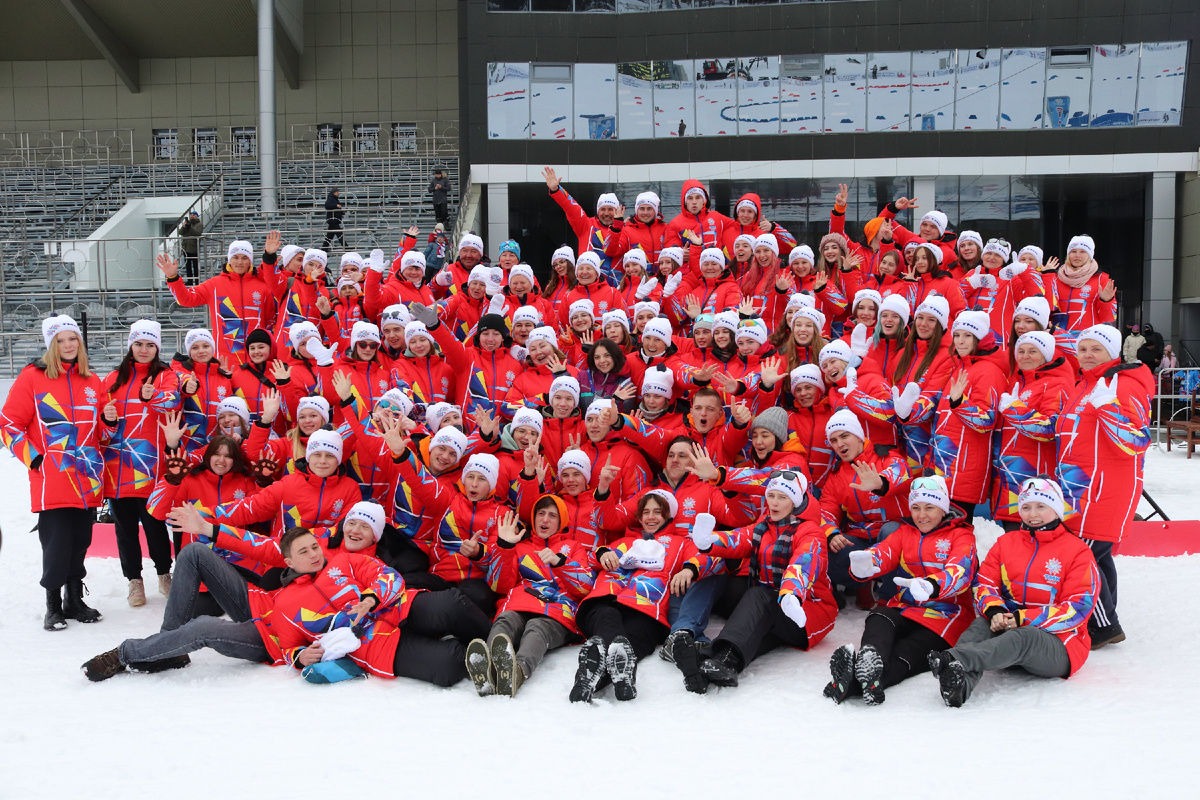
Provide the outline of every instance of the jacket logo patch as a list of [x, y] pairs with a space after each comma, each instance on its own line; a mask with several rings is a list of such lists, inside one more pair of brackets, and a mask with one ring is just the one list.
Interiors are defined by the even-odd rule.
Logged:
[[685, 499], [682, 505], [685, 514], [695, 514], [696, 502], [695, 498], [690, 497]]
[[227, 391], [226, 387], [220, 385], [217, 389], [217, 393], [219, 398], [224, 399], [226, 395]]
[[1020, 394], [1020, 399], [1024, 402], [1028, 402], [1032, 394], [1031, 390], [1028, 389]]
[[84, 392], [86, 400], [89, 404], [97, 402], [97, 394], [93, 388], [89, 386], [85, 388]]
[[333, 515], [335, 518], [341, 516], [341, 512], [344, 502], [342, 499], [337, 499], [334, 503], [332, 507]]
[[1044, 578], [1049, 584], [1057, 585], [1061, 579], [1062, 564], [1057, 558], [1051, 558], [1046, 563]]
[[506, 371], [506, 380], [511, 384], [515, 379], [515, 374], [511, 371]]
[[947, 539], [938, 539], [935, 544], [935, 551], [938, 559], [944, 561], [949, 555], [951, 547], [951, 542]]
[[656, 537], [656, 539], [659, 543], [665, 547], [669, 547], [671, 543], [671, 536], [663, 534]]
[[1084, 286], [1080, 288], [1080, 293], [1081, 297], [1086, 298], [1090, 295], [1091, 291], [1091, 287], [1089, 284], [1085, 284]]
[[388, 387], [386, 380], [381, 379], [379, 382], [379, 387], [381, 392], [386, 392]]
[[261, 303], [261, 293], [258, 291], [253, 291], [252, 294], [252, 299], [255, 304]]
[[245, 491], [241, 489], [237, 489], [233, 494], [234, 500], [240, 500], [245, 498]]

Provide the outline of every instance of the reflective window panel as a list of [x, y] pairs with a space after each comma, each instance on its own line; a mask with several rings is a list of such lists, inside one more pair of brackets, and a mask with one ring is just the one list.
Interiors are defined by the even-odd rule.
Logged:
[[1141, 48], [1141, 60], [1139, 72], [1137, 103], [1137, 125], [1179, 125], [1182, 105], [1187, 57], [1187, 42], [1169, 42], [1165, 43], [1142, 43]]
[[574, 69], [574, 122], [576, 139], [616, 139], [617, 97], [616, 64], [575, 64]]
[[1021, 49], [1003, 49], [1001, 61], [1000, 129], [1038, 129], [1043, 127], [1044, 116], [1041, 100], [1044, 94], [1046, 66], [1046, 52], [1044, 48], [1025, 48]]
[[956, 51], [950, 50], [934, 51], [917, 51], [912, 54], [911, 103], [912, 130], [950, 130], [954, 128], [954, 104]]
[[1139, 63], [1139, 45], [1098, 45], [1093, 48], [1092, 67], [1091, 115], [1090, 127], [1132, 126], [1136, 118], [1136, 103]]
[[955, 110], [955, 128], [959, 130], [995, 130], [998, 126], [998, 116], [1001, 49], [981, 49], [977, 50], [959, 50], [957, 60]]
[[653, 62], [632, 62], [619, 64], [617, 70], [618, 130], [618, 139], [640, 139], [653, 138], [654, 128], [651, 78], [653, 70]]
[[500, 62], [488, 64], [488, 138], [493, 139], [524, 139], [529, 137], [529, 63]]
[[572, 64], [532, 64], [530, 83], [530, 133], [532, 139], [573, 139]]
[[779, 134], [779, 56], [763, 56], [739, 59], [737, 76], [739, 101], [736, 111], [739, 135]]
[[1050, 48], [1048, 60], [1045, 91], [1048, 128], [1067, 128], [1088, 127], [1092, 69], [1091, 64], [1092, 48], [1087, 46]]
[[738, 134], [737, 111], [737, 60], [729, 57], [698, 61], [696, 93], [696, 133], [701, 136], [712, 135], [734, 135]]
[[782, 56], [780, 68], [780, 133], [820, 133], [823, 127], [823, 61], [820, 55]]
[[867, 131], [906, 131], [910, 129], [911, 77], [911, 53], [904, 52], [870, 54], [868, 61], [867, 82]]
[[824, 56], [824, 130], [828, 132], [861, 132], [866, 130], [866, 54], [839, 54]]
[[695, 107], [696, 75], [701, 62], [689, 60], [655, 62], [655, 79], [653, 83], [654, 111], [654, 138], [688, 137], [696, 135], [695, 122]]

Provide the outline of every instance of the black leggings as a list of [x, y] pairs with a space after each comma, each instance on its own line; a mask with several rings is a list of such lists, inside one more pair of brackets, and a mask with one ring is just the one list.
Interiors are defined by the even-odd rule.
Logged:
[[158, 576], [170, 573], [172, 560], [170, 535], [164, 522], [155, 518], [146, 511], [146, 498], [112, 498], [110, 502], [115, 524], [115, 530], [122, 572], [127, 580], [141, 579], [142, 575], [142, 553], [138, 531], [139, 521], [144, 532], [148, 550]]
[[580, 607], [577, 617], [578, 627], [585, 637], [600, 636], [606, 649], [618, 635], [629, 639], [636, 656], [639, 660], [651, 654], [667, 637], [669, 626], [644, 613], [619, 603], [615, 597], [609, 596], [585, 601]]
[[[399, 677], [409, 677], [445, 687], [451, 686], [467, 676], [465, 664], [466, 644], [474, 639], [486, 639], [491, 625], [489, 618], [456, 587], [440, 591], [424, 591], [417, 594], [412, 603], [407, 617], [401, 626], [401, 633], [393, 664], [394, 674]], [[454, 638], [443, 639], [446, 635]]]
[[873, 646], [879, 654], [884, 665], [881, 685], [885, 688], [895, 685], [909, 677], [928, 671], [928, 654], [933, 651], [950, 649], [947, 641], [919, 623], [903, 616], [901, 609], [888, 607], [872, 611], [867, 617], [861, 642], [862, 647]]

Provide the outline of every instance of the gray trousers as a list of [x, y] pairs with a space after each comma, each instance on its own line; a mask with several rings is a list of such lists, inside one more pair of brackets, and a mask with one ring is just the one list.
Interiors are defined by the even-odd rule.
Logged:
[[[228, 657], [268, 663], [272, 660], [252, 619], [247, 583], [233, 566], [202, 544], [194, 543], [187, 546], [178, 554], [171, 589], [164, 613], [161, 632], [143, 639], [128, 639], [118, 647], [118, 656], [123, 664], [150, 662], [178, 656], [208, 647]], [[210, 595], [231, 619], [227, 620], [210, 616], [193, 617], [201, 583], [205, 584]]]
[[507, 610], [500, 614], [493, 623], [488, 635], [488, 646], [490, 651], [492, 643], [498, 634], [503, 633], [509, 637], [517, 649], [516, 659], [526, 678], [530, 677], [549, 651], [564, 645], [571, 633], [565, 626], [548, 616], [526, 612]]
[[955, 646], [948, 651], [966, 668], [968, 698], [980, 680], [984, 671], [1018, 666], [1037, 677], [1064, 677], [1069, 674], [1071, 666], [1065, 645], [1054, 635], [1038, 627], [1025, 626], [994, 635], [986, 618], [978, 617], [962, 635]]

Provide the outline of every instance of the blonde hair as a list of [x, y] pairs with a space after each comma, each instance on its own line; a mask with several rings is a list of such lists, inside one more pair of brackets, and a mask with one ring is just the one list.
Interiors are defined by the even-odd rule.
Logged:
[[[45, 366], [45, 373], [47, 378], [54, 380], [59, 377], [63, 369], [63, 363], [58, 352], [58, 342], [57, 337], [51, 341], [42, 359]], [[83, 377], [90, 377], [91, 375], [83, 339], [76, 333], [72, 332], [79, 340], [79, 351], [76, 359], [76, 363], [79, 374]]]

